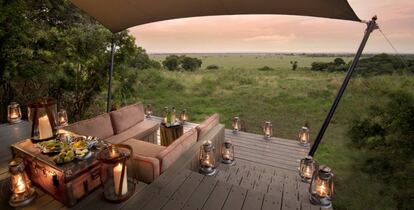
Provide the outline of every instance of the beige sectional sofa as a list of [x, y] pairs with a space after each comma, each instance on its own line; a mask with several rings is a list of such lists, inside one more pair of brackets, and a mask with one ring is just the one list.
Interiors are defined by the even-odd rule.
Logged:
[[[196, 144], [197, 141], [205, 139], [206, 134], [212, 135], [209, 131], [219, 124], [219, 115], [215, 114], [211, 116], [195, 128], [189, 130], [167, 147], [155, 144], [156, 140], [156, 133], [160, 125], [152, 120], [145, 119], [143, 103], [138, 103], [130, 105], [109, 113], [103, 114], [93, 118], [75, 123], [64, 128], [67, 130], [78, 134], [85, 135], [95, 136], [113, 144], [126, 144], [131, 146], [133, 150], [133, 164], [129, 167], [134, 170], [139, 180], [148, 183], [153, 181], [170, 167], [184, 153]], [[224, 132], [213, 135], [214, 136], [220, 135], [220, 138], [224, 139]]]

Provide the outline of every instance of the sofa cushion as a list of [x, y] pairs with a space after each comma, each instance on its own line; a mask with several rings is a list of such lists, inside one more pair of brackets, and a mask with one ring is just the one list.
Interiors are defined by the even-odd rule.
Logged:
[[142, 103], [138, 103], [136, 104], [130, 105], [119, 109], [115, 111], [110, 112], [110, 116], [112, 121], [112, 124], [114, 131], [115, 134], [118, 134], [134, 126], [144, 120], [145, 116], [144, 115], [144, 108]]
[[83, 135], [94, 136], [103, 139], [105, 139], [113, 135], [114, 135], [110, 117], [108, 113], [104, 113], [106, 114], [99, 115], [93, 118], [77, 122], [73, 124], [67, 126], [62, 129], [78, 134]]
[[219, 124], [219, 120], [220, 120], [219, 114], [215, 113], [217, 114], [214, 114], [205, 120], [200, 124], [196, 127], [196, 128], [198, 132], [198, 136], [197, 141], [198, 141], [202, 138], [215, 126]]
[[160, 161], [160, 172], [162, 173], [171, 165], [186, 151], [197, 141], [197, 132], [195, 129], [191, 129], [185, 133], [171, 144], [164, 150], [160, 152], [157, 156], [157, 157]]
[[104, 140], [106, 141], [113, 144], [119, 144], [131, 138], [140, 139], [142, 139], [147, 136], [157, 131], [159, 127], [159, 123], [149, 120], [145, 120], [141, 122], [126, 130], [119, 134], [110, 137]]
[[126, 144], [131, 146], [134, 154], [136, 154], [151, 157], [155, 157], [162, 151], [166, 149], [166, 147], [159, 145], [150, 143], [132, 138], [127, 140], [122, 144]]

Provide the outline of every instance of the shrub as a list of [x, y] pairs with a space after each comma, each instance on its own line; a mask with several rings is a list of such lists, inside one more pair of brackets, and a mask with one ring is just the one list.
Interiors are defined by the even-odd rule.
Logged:
[[274, 69], [268, 66], [265, 66], [258, 69], [260, 71], [273, 71]]
[[219, 66], [212, 64], [214, 65], [209, 65], [205, 68], [208, 70], [215, 70], [219, 69]]
[[414, 191], [414, 179], [411, 178], [414, 173], [414, 131], [414, 96], [406, 92], [396, 92], [388, 95], [389, 102], [384, 106], [374, 106], [369, 109], [369, 114], [354, 121], [350, 129], [350, 134], [353, 144], [362, 149], [367, 149], [374, 152], [374, 156], [367, 160], [362, 170], [382, 181], [388, 183], [389, 188], [385, 193], [389, 193], [396, 199], [397, 205], [394, 209], [414, 209], [412, 198]]

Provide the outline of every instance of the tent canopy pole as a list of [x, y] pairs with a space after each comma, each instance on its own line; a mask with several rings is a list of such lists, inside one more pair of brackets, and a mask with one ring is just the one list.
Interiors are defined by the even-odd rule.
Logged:
[[114, 62], [115, 46], [115, 41], [114, 36], [111, 41], [111, 55], [109, 69], [108, 75], [109, 73], [108, 85], [107, 102], [107, 112], [110, 112], [111, 110], [112, 91], [112, 82], [113, 66]]
[[375, 15], [367, 24], [367, 28], [365, 32], [365, 34], [356, 54], [349, 68], [342, 84], [338, 92], [328, 113], [321, 127], [313, 145], [312, 146], [308, 154], [310, 156], [314, 156], [315, 153], [320, 143], [329, 124], [344, 93], [350, 80], [355, 69], [359, 61], [361, 55], [367, 42], [370, 35], [375, 29], [378, 29], [378, 26], [376, 22], [377, 18]]

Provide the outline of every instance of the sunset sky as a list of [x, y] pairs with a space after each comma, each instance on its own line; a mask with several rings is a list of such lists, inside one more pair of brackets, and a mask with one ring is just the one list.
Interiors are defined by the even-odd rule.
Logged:
[[[355, 52], [362, 38], [365, 25], [357, 22], [308, 17], [277, 15], [238, 15], [236, 16], [222, 16], [189, 18], [172, 20], [153, 23], [130, 28], [130, 33], [136, 37], [137, 44], [145, 48], [149, 53], [153, 53], [228, 52]], [[357, 15], [364, 20], [368, 20], [377, 13], [379, 26], [401, 53], [414, 53], [414, 0], [349, 0]], [[379, 31], [375, 31], [368, 43], [365, 52], [394, 52]]]

